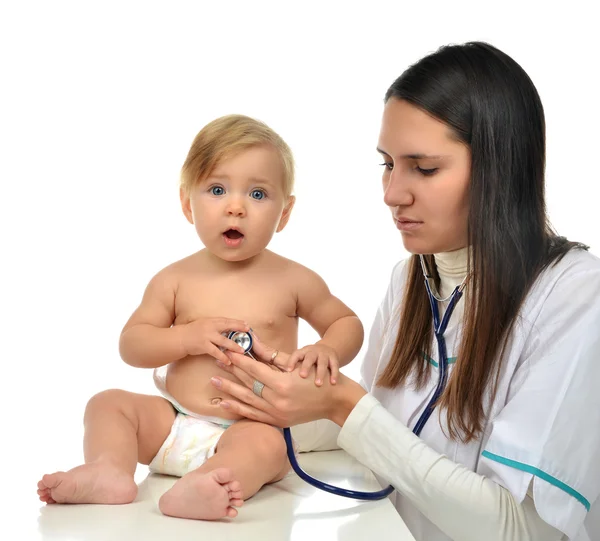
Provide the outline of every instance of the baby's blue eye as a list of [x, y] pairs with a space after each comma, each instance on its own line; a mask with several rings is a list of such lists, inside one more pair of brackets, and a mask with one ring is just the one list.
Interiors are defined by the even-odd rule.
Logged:
[[266, 195], [264, 191], [263, 190], [259, 190], [257, 189], [258, 190], [253, 190], [251, 193], [251, 197], [257, 200], [262, 200]]
[[210, 192], [214, 195], [219, 196], [224, 194], [224, 190], [223, 187], [219, 186], [213, 186], [212, 188], [211, 186]]

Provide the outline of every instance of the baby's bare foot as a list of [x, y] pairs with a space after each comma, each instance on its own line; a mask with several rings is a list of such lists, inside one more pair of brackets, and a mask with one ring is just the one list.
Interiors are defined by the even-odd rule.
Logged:
[[103, 463], [89, 463], [77, 467], [65, 472], [59, 472], [44, 475], [38, 483], [38, 491], [39, 499], [47, 504], [60, 503], [85, 503], [108, 504], [123, 504], [132, 502], [135, 498], [137, 493], [137, 487], [132, 475], [124, 472], [111, 464]]
[[162, 513], [166, 515], [183, 518], [211, 520], [227, 517], [235, 517], [239, 513], [232, 506], [240, 507], [243, 503], [240, 481], [234, 481], [230, 469], [220, 468], [207, 473], [197, 472], [191, 472], [176, 482], [171, 489], [164, 494], [159, 501], [159, 507]]

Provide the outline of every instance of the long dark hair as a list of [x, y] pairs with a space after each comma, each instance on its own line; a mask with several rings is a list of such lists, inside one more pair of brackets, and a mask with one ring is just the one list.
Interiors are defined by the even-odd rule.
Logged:
[[[450, 438], [468, 442], [477, 437], [485, 427], [484, 396], [488, 389], [495, 396], [506, 343], [526, 294], [541, 271], [575, 247], [588, 248], [556, 235], [547, 218], [545, 202], [545, 121], [541, 100], [529, 76], [512, 58], [491, 45], [479, 41], [461, 45], [444, 46], [407, 69], [388, 89], [384, 100], [397, 99], [406, 100], [449, 126], [456, 137], [470, 148], [472, 165], [469, 193], [468, 235], [470, 248], [469, 279], [466, 295], [462, 337], [455, 367], [438, 405], [445, 410]], [[409, 260], [407, 282], [401, 306], [400, 321], [395, 347], [389, 363], [377, 382], [379, 386], [391, 388], [405, 384], [412, 375], [417, 389], [424, 386], [431, 373], [423, 354], [430, 355], [432, 340], [431, 315], [417, 254]], [[440, 285], [433, 257], [430, 253], [425, 259]]]

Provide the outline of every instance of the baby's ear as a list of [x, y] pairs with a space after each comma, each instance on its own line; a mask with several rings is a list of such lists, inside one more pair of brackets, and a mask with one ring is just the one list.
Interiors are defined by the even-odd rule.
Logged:
[[276, 232], [279, 232], [283, 230], [287, 224], [296, 200], [295, 196], [291, 195], [288, 199], [287, 203], [283, 210]]
[[182, 188], [180, 188], [180, 198], [182, 210], [189, 223], [192, 224], [194, 223], [189, 194]]

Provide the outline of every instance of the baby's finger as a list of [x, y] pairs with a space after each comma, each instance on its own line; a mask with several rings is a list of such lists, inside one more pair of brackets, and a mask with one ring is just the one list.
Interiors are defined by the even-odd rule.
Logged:
[[218, 347], [243, 354], [245, 352], [243, 348], [232, 340], [227, 338], [221, 334], [217, 334], [211, 337], [211, 341]]
[[241, 320], [226, 318], [214, 318], [213, 320], [216, 328], [219, 333], [227, 331], [231, 331], [248, 332], [250, 328], [247, 322]]
[[315, 379], [315, 383], [318, 387], [322, 385], [328, 369], [329, 361], [328, 356], [321, 354], [317, 361], [317, 366]]
[[300, 376], [307, 377], [309, 371], [312, 366], [316, 363], [318, 354], [309, 351], [304, 357], [301, 367], [300, 372]]
[[210, 345], [213, 347], [209, 348], [209, 349], [208, 353], [216, 359], [222, 363], [226, 365], [230, 365], [232, 363], [231, 362], [228, 356], [218, 347], [217, 347], [213, 344]]
[[332, 357], [329, 361], [329, 368], [331, 373], [330, 378], [330, 380], [331, 384], [335, 385], [339, 376], [339, 362], [336, 357]]
[[285, 364], [285, 369], [288, 371], [293, 371], [294, 367], [296, 366], [298, 362], [304, 359], [304, 352], [301, 350], [295, 350], [289, 357], [289, 358]]

